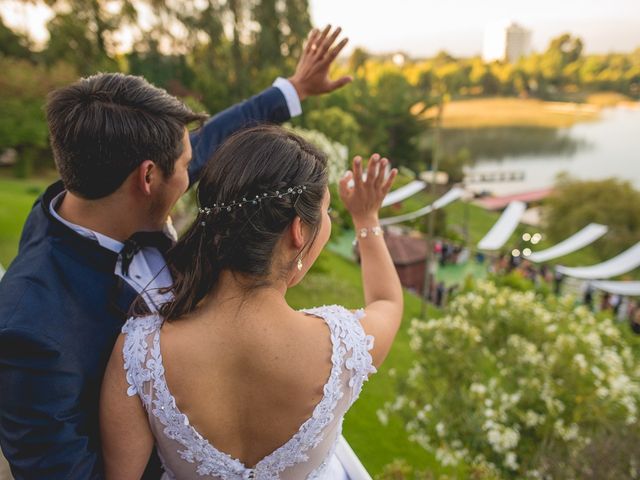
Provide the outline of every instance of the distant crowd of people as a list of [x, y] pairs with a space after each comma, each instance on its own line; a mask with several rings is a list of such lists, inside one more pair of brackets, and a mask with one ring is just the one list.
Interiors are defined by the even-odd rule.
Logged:
[[[640, 301], [629, 297], [602, 291], [600, 295], [597, 304], [599, 311], [606, 311], [611, 312], [615, 319], [621, 322], [629, 322], [630, 327], [635, 334], [640, 334]], [[594, 310], [596, 305], [595, 299], [597, 292], [589, 282], [584, 283], [582, 295], [582, 303], [587, 306], [590, 310]]]
[[445, 240], [437, 240], [434, 246], [434, 252], [440, 266], [443, 267], [447, 265], [452, 265], [466, 262], [469, 258], [469, 250], [461, 246]]
[[[521, 256], [515, 256], [505, 252], [489, 262], [488, 271], [494, 274], [508, 274], [516, 272], [526, 279], [530, 281], [537, 287], [545, 284], [551, 286], [554, 295], [560, 295], [566, 276], [545, 264], [539, 265], [529, 261]], [[593, 311], [609, 311], [618, 322], [628, 322], [633, 332], [640, 335], [640, 300], [625, 296], [598, 291], [589, 282], [585, 282], [582, 291], [582, 303]], [[441, 241], [436, 244], [435, 250], [440, 266], [461, 263], [467, 260], [470, 252], [464, 248], [445, 241]], [[433, 303], [439, 306], [444, 304], [449, 292], [441, 281], [432, 290], [431, 298]], [[481, 252], [477, 252], [474, 259], [479, 263], [484, 263], [486, 257]], [[459, 259], [464, 254], [464, 261]]]

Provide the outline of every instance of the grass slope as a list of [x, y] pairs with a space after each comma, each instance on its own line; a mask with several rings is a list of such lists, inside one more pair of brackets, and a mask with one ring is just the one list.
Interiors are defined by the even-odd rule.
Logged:
[[17, 253], [18, 243], [24, 222], [37, 196], [43, 191], [47, 184], [44, 180], [17, 180], [0, 178], [0, 262], [6, 269]]

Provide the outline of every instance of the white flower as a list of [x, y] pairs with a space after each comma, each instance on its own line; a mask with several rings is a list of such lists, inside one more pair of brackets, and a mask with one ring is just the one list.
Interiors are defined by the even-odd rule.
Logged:
[[447, 449], [441, 448], [436, 449], [436, 458], [442, 465], [447, 466], [452, 466], [457, 465], [458, 461], [455, 454]]
[[577, 353], [579, 354], [574, 355], [574, 361], [579, 368], [582, 373], [586, 372], [588, 367], [587, 362], [585, 356], [581, 353]]
[[487, 389], [483, 384], [476, 383], [472, 383], [470, 387], [470, 391], [481, 396], [482, 396], [486, 393]]
[[535, 412], [531, 410], [527, 410], [525, 414], [525, 422], [526, 426], [531, 427], [533, 427], [539, 424], [542, 424], [543, 422], [544, 417], [536, 412]]
[[517, 457], [515, 453], [513, 452], [508, 452], [505, 457], [503, 464], [508, 468], [515, 471], [517, 470], [519, 466], [517, 461]]
[[519, 441], [520, 437], [519, 433], [515, 430], [511, 428], [503, 426], [501, 429], [491, 429], [487, 434], [488, 441], [497, 453], [502, 453], [508, 450], [510, 450], [516, 447]]
[[389, 418], [387, 412], [383, 410], [379, 409], [376, 412], [378, 419], [381, 424], [386, 426], [388, 424]]

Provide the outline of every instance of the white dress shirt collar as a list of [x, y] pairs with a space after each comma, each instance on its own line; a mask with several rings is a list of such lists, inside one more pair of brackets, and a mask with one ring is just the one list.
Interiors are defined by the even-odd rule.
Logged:
[[118, 253], [123, 249], [124, 243], [92, 230], [73, 223], [66, 220], [57, 213], [56, 209], [62, 201], [67, 191], [63, 191], [52, 200], [49, 206], [50, 212], [53, 217], [82, 236], [97, 241], [102, 247], [114, 252]]

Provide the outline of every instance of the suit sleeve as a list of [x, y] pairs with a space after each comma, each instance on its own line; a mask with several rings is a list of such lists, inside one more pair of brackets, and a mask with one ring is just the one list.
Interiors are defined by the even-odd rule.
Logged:
[[73, 363], [67, 359], [54, 343], [39, 335], [16, 328], [7, 328], [0, 331], [0, 439], [3, 452], [9, 463], [15, 480], [32, 479], [103, 479], [100, 457], [97, 452], [98, 445], [92, 445], [87, 434], [82, 432], [83, 415], [78, 409], [82, 380], [72, 367]]
[[191, 134], [190, 138], [193, 154], [189, 171], [190, 185], [198, 180], [204, 167], [218, 147], [226, 138], [237, 131], [250, 126], [262, 123], [282, 123], [291, 118], [285, 97], [280, 89], [276, 87], [270, 87], [262, 92], [215, 115], [208, 120], [202, 128]]

